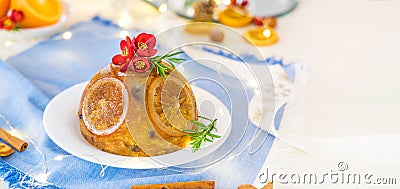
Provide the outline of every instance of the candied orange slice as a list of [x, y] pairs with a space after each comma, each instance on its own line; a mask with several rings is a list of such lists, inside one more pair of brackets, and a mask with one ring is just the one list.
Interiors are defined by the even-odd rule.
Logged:
[[0, 143], [0, 156], [4, 157], [5, 156], [11, 155], [14, 151], [11, 147], [1, 142]]
[[146, 91], [146, 110], [149, 118], [153, 125], [170, 136], [183, 136], [187, 134], [182, 130], [189, 129], [193, 129], [192, 120], [197, 120], [197, 108], [194, 94], [185, 78], [177, 71], [173, 70], [164, 80], [161, 76], [157, 75], [153, 77], [149, 77], [147, 84], [148, 87]]
[[232, 6], [229, 7], [219, 13], [219, 20], [222, 24], [233, 27], [241, 27], [249, 25], [252, 21], [252, 18], [246, 10], [238, 7]]
[[265, 46], [273, 44], [277, 42], [278, 40], [278, 35], [274, 29], [273, 28], [269, 28], [257, 27], [258, 28], [251, 29], [247, 31], [243, 34], [244, 38], [249, 42], [257, 46]]
[[56, 23], [61, 17], [63, 13], [63, 8], [61, 2], [58, 0], [11, 0], [10, 5], [10, 10], [18, 10], [22, 11], [24, 15], [24, 19], [19, 23], [20, 28], [27, 28], [40, 27], [50, 25]]
[[215, 25], [210, 23], [204, 22], [194, 22], [187, 24], [184, 29], [186, 30], [185, 31], [192, 34], [203, 35], [208, 35], [211, 30], [215, 27]]
[[111, 77], [105, 77], [95, 82], [88, 90], [83, 100], [82, 107], [82, 117], [85, 124], [89, 131], [97, 135], [105, 135], [110, 134], [117, 130], [123, 122], [126, 116], [127, 111], [128, 107], [128, 93], [126, 88], [122, 81], [118, 79]]
[[9, 9], [10, 0], [0, 0], [0, 18], [6, 15]]

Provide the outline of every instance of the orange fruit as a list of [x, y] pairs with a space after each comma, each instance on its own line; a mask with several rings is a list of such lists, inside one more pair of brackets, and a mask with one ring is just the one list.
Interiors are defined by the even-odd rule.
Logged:
[[197, 120], [197, 109], [195, 97], [187, 81], [178, 71], [175, 70], [168, 74], [165, 80], [160, 76], [152, 77], [148, 79], [146, 94], [146, 109], [149, 117], [154, 126], [167, 134], [171, 136], [185, 136], [186, 134], [183, 130], [192, 129], [193, 125], [191, 123], [192, 120]]
[[234, 6], [231, 6], [227, 8], [219, 13], [219, 20], [222, 24], [233, 27], [241, 27], [249, 25], [252, 21], [252, 17], [251, 17], [246, 9], [239, 8]]
[[265, 46], [273, 44], [277, 42], [278, 40], [278, 35], [274, 29], [273, 28], [269, 28], [257, 27], [256, 28], [246, 31], [243, 35], [246, 40], [251, 43], [257, 46]]
[[[128, 86], [126, 84], [122, 85], [121, 82], [125, 83], [124, 77], [118, 76], [119, 68], [111, 65], [108, 65], [94, 75], [84, 90], [80, 101], [78, 114], [79, 118], [81, 133], [88, 143], [101, 150], [109, 153], [127, 156], [147, 156], [138, 146], [132, 137], [125, 121], [127, 116], [125, 116], [126, 108], [129, 104], [125, 98], [126, 91]], [[123, 120], [123, 123], [119, 124]]]
[[191, 22], [186, 25], [184, 29], [185, 29], [185, 31], [192, 34], [201, 35], [208, 35], [211, 30], [215, 27], [215, 26], [216, 25], [208, 22]]
[[0, 0], [0, 18], [6, 15], [9, 9], [10, 0]]
[[0, 143], [0, 156], [6, 156], [11, 155], [14, 151], [11, 147], [1, 142]]
[[82, 104], [82, 112], [83, 120], [89, 131], [97, 135], [106, 135], [112, 133], [118, 129], [123, 122], [125, 118], [127, 112], [128, 106], [128, 93], [123, 82], [118, 79], [111, 77], [106, 77], [96, 81], [91, 87], [90, 85], [89, 92], [84, 97]]
[[61, 18], [63, 11], [62, 3], [58, 0], [11, 0], [10, 7], [11, 10], [18, 10], [22, 11], [24, 15], [24, 19], [19, 23], [20, 28], [29, 28], [47, 26], [55, 23]]

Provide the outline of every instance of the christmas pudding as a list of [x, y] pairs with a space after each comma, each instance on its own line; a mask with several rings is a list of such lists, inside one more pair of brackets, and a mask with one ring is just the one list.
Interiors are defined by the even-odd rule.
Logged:
[[195, 137], [207, 127], [199, 122], [195, 96], [188, 82], [174, 67], [174, 63], [180, 63], [183, 59], [175, 57], [182, 52], [170, 53], [156, 56], [157, 51], [155, 47], [157, 39], [151, 34], [142, 33], [132, 39], [128, 37], [120, 42], [120, 46], [122, 53], [113, 57], [112, 62], [99, 71], [88, 83], [82, 95], [79, 108], [80, 129], [83, 136], [91, 145], [103, 151], [119, 155], [130, 156], [155, 156], [170, 153], [185, 148], [188, 144], [192, 146], [193, 151], [197, 150], [203, 140]]

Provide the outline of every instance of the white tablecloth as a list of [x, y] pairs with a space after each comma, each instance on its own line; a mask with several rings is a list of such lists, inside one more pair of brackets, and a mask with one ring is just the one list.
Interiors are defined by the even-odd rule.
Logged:
[[[400, 134], [400, 119], [398, 115], [400, 107], [399, 95], [400, 65], [397, 60], [400, 26], [398, 19], [400, 15], [400, 1], [390, 0], [385, 1], [359, 0], [346, 1], [342, 0], [332, 1], [307, 0], [299, 2], [298, 7], [291, 13], [278, 19], [277, 31], [280, 36], [280, 41], [272, 46], [259, 48], [265, 56], [276, 55], [305, 63], [307, 70], [307, 80], [302, 93], [297, 93], [292, 102], [286, 109], [287, 113], [282, 122], [282, 128], [288, 128], [290, 133], [315, 139], [317, 137], [339, 139], [335, 137], [348, 137], [349, 146], [359, 149], [358, 151], [346, 151], [345, 155], [339, 153], [335, 156], [331, 154], [318, 155], [300, 150], [279, 140], [275, 143], [265, 167], [274, 171], [278, 170], [284, 172], [302, 172], [313, 171], [322, 173], [332, 170], [337, 170], [338, 162], [346, 162], [349, 166], [348, 170], [355, 172], [373, 172], [375, 176], [386, 177], [400, 177], [398, 170], [400, 166], [397, 160], [400, 151], [398, 146], [399, 140], [394, 137], [386, 137], [390, 134]], [[161, 14], [149, 6], [132, 11], [132, 19], [128, 23], [156, 32], [184, 22], [185, 21], [170, 13]], [[118, 19], [120, 15], [116, 15], [109, 10], [110, 1], [85, 1], [67, 0], [74, 12], [68, 24], [89, 18], [98, 13], [103, 16]], [[276, 188], [326, 188], [360, 188], [360, 186], [331, 184], [323, 185], [280, 185]], [[22, 50], [28, 46], [14, 47], [6, 51], [2, 42], [1, 57], [5, 58]], [[358, 141], [370, 141], [372, 136], [375, 146], [371, 148], [355, 141], [351, 142], [351, 138]], [[356, 155], [361, 151], [365, 154], [366, 159]], [[382, 188], [382, 186], [367, 185], [371, 188]], [[334, 145], [340, 144], [327, 142], [325, 146]], [[126, 20], [121, 19], [119, 23], [124, 24]], [[255, 184], [260, 185], [256, 179]], [[396, 188], [396, 186], [384, 186]], [[332, 150], [339, 150], [333, 147]]]

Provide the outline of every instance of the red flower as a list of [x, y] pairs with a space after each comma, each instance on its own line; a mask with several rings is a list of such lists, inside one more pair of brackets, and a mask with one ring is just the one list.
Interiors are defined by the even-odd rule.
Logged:
[[129, 36], [128, 37], [127, 35], [126, 40], [122, 40], [120, 43], [120, 48], [122, 53], [114, 56], [112, 59], [112, 63], [118, 65], [123, 65], [120, 70], [123, 72], [127, 70], [128, 66], [134, 55], [134, 40], [136, 39], [131, 40]]
[[19, 22], [23, 20], [24, 16], [22, 11], [12, 10], [10, 17], [13, 22]]
[[150, 69], [150, 67], [155, 63], [150, 61], [150, 57], [156, 54], [157, 50], [155, 49], [156, 43], [156, 39], [154, 35], [145, 33], [141, 33], [136, 37], [131, 40], [127, 35], [126, 40], [122, 40], [120, 43], [120, 46], [122, 53], [114, 56], [112, 59], [112, 63], [116, 65], [120, 65], [120, 71], [123, 72], [127, 71], [129, 67], [136, 72], [144, 72]]
[[0, 29], [9, 30], [18, 30], [18, 26], [17, 23], [23, 20], [24, 16], [22, 12], [22, 11], [13, 10], [10, 12], [8, 12], [8, 16], [5, 16], [0, 19]]
[[132, 60], [132, 64], [131, 67], [134, 71], [139, 72], [143, 72], [147, 71], [150, 67], [150, 61], [143, 57], [136, 57]]
[[16, 23], [12, 21], [14, 20], [11, 19], [11, 17], [7, 16], [0, 19], [0, 29], [8, 30], [12, 30], [16, 27]]
[[156, 44], [156, 39], [153, 34], [140, 33], [135, 39], [135, 46], [134, 46], [136, 54], [140, 57], [150, 57], [156, 54], [157, 50], [155, 49], [154, 48]]

